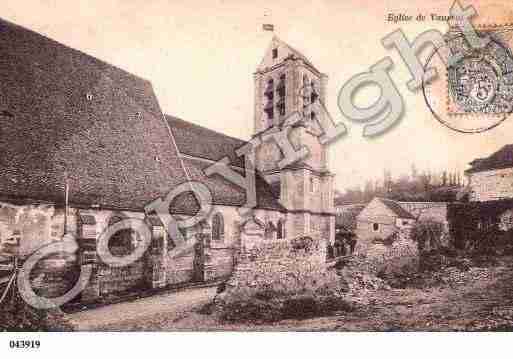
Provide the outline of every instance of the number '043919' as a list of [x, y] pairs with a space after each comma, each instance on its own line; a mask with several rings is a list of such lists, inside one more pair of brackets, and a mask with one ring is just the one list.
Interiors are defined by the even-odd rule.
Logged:
[[40, 341], [38, 340], [11, 340], [9, 343], [10, 348], [13, 349], [39, 349], [41, 345]]

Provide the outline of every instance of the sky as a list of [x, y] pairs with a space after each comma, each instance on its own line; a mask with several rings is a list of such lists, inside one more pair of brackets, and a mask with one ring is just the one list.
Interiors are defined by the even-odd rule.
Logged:
[[[435, 120], [426, 106], [421, 92], [411, 93], [406, 86], [410, 74], [397, 52], [383, 48], [380, 41], [384, 36], [400, 28], [410, 40], [427, 29], [447, 30], [445, 22], [429, 20], [431, 14], [448, 15], [452, 0], [400, 0], [394, 1], [348, 0], [240, 1], [98, 0], [76, 1], [62, 0], [2, 0], [1, 17], [45, 35], [151, 81], [164, 112], [235, 137], [249, 139], [253, 131], [254, 93], [253, 74], [274, 34], [262, 30], [262, 24], [275, 24], [275, 34], [308, 57], [312, 63], [329, 77], [326, 104], [334, 120], [345, 123], [350, 132], [330, 146], [330, 168], [336, 174], [335, 187], [340, 190], [364, 184], [367, 179], [381, 178], [385, 168], [390, 170], [394, 177], [409, 172], [413, 162], [420, 171], [463, 171], [471, 160], [489, 155], [505, 144], [512, 142], [513, 122], [509, 120], [492, 130], [479, 134], [464, 134], [448, 129]], [[366, 71], [385, 56], [390, 56], [394, 62], [391, 75], [405, 102], [405, 116], [394, 129], [376, 138], [370, 139], [362, 137], [363, 125], [344, 118], [337, 106], [337, 96], [344, 83], [356, 74]], [[479, 13], [478, 20], [484, 23], [513, 21], [512, 6], [504, 0], [500, 6], [494, 1], [462, 1], [462, 5], [473, 4]], [[425, 14], [428, 20], [397, 23], [385, 21], [389, 13], [412, 15]], [[372, 86], [356, 97], [357, 104], [370, 105], [380, 93]]]

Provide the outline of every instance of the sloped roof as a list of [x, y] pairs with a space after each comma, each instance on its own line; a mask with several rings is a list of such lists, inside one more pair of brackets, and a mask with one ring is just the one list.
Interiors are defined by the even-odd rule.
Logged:
[[[272, 39], [270, 44], [266, 52], [257, 69], [257, 71], [261, 71], [268, 67], [269, 57], [271, 56], [273, 48], [279, 48], [278, 61], [275, 63], [280, 63], [284, 59], [290, 56], [301, 59], [318, 74], [322, 74], [310, 61], [303, 53], [299, 51], [282, 40], [275, 35]], [[283, 50], [285, 50], [285, 55], [282, 55]]]
[[364, 206], [367, 204], [362, 202], [349, 201], [345, 199], [341, 196], [342, 197], [335, 197], [334, 200], [334, 205], [337, 206], [342, 206], [346, 207], [353, 206]]
[[404, 218], [415, 219], [415, 217], [396, 202], [392, 200], [389, 199], [379, 198], [380, 201], [386, 205], [386, 207], [390, 209], [395, 214], [400, 218]]
[[229, 158], [231, 164], [240, 167], [244, 166], [242, 159], [236, 155], [236, 150], [243, 146], [246, 142], [244, 141], [180, 119], [170, 115], [165, 116], [171, 128], [175, 138], [176, 143], [179, 149], [180, 153], [196, 157], [208, 159], [214, 161], [218, 161], [225, 157]]
[[499, 150], [486, 158], [480, 158], [475, 160], [470, 163], [471, 168], [466, 171], [468, 173], [472, 173], [491, 170], [495, 169], [499, 169], [513, 167], [513, 144], [509, 144], [504, 146]]
[[[201, 182], [209, 188], [212, 194], [213, 203], [217, 205], [240, 206], [246, 204], [246, 193], [244, 189], [228, 181], [220, 175], [205, 176], [204, 169], [212, 165], [212, 161], [216, 161], [228, 156], [230, 164], [243, 168], [244, 164], [243, 157], [237, 157], [236, 151], [247, 142], [177, 118], [169, 115], [165, 115], [169, 124], [179, 150], [180, 154], [191, 156], [182, 158], [191, 180]], [[257, 173], [256, 183], [257, 208], [285, 211], [285, 209], [278, 201], [279, 196], [274, 195], [274, 189]], [[172, 205], [176, 212], [186, 211], [195, 211], [199, 208], [196, 201], [182, 199], [179, 204]], [[242, 168], [239, 172], [244, 175]]]
[[[202, 160], [191, 158], [183, 158], [184, 164], [190, 176], [191, 180], [199, 182], [207, 186], [212, 196], [212, 203], [216, 205], [221, 205], [241, 207], [246, 204], [246, 190], [232, 183], [219, 174], [214, 174], [211, 176], [207, 176], [204, 171], [208, 167], [213, 163]], [[256, 180], [256, 196], [257, 204], [256, 208], [280, 211], [285, 211], [285, 209], [273, 195], [270, 187], [263, 178], [257, 175]], [[190, 197], [184, 197], [172, 203], [171, 209], [173, 213], [196, 213], [199, 209], [198, 202]], [[241, 169], [240, 174], [245, 175]]]
[[0, 196], [10, 198], [25, 198], [62, 203], [64, 199], [64, 185], [66, 176], [70, 187], [70, 204], [97, 204], [103, 207], [140, 210], [150, 201], [165, 194], [185, 180], [186, 176], [151, 84], [147, 81], [85, 54], [31, 31], [3, 20], [0, 21], [0, 126]]

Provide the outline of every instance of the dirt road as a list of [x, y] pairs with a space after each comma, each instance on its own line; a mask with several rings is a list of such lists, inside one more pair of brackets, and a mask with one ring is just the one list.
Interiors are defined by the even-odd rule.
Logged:
[[108, 330], [108, 331], [125, 330], [170, 330], [173, 323], [180, 320], [198, 306], [201, 306], [211, 301], [214, 297], [216, 293], [216, 286], [185, 289], [178, 292], [162, 294], [122, 303], [114, 304], [98, 308], [70, 314], [66, 316], [76, 330], [81, 331]]
[[[190, 289], [182, 292], [143, 299], [129, 303], [118, 304], [72, 315], [74, 323], [79, 330], [95, 329], [116, 330], [253, 330], [261, 331], [266, 330], [281, 331], [285, 330], [312, 331], [400, 331], [507, 330], [513, 330], [513, 262], [505, 262], [497, 267], [473, 269], [456, 282], [439, 288], [419, 289], [403, 289], [383, 290], [364, 293], [366, 305], [359, 305], [356, 310], [327, 317], [299, 320], [289, 320], [269, 325], [256, 326], [239, 324], [235, 325], [220, 323], [215, 317], [198, 313], [198, 309], [215, 296], [215, 288]], [[470, 273], [480, 272], [479, 278], [474, 280]]]

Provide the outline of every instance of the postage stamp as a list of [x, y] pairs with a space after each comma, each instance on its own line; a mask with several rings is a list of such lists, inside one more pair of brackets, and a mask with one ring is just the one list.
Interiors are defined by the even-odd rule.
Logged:
[[452, 53], [463, 53], [463, 58], [453, 66], [447, 69], [448, 77], [447, 95], [448, 113], [452, 115], [467, 114], [508, 114], [512, 111], [513, 103], [513, 54], [505, 38], [498, 33], [489, 31], [491, 41], [483, 49], [475, 49], [470, 46], [463, 36], [458, 36], [447, 42]]

